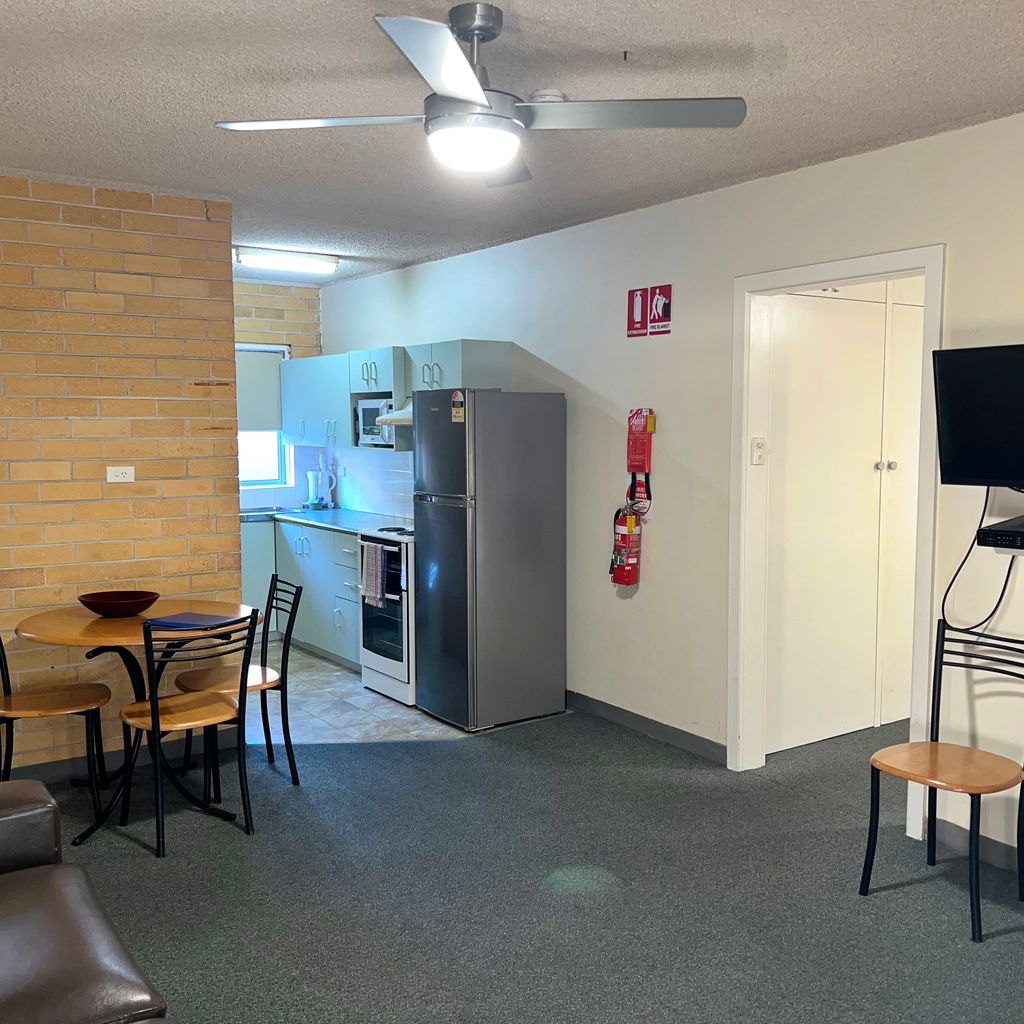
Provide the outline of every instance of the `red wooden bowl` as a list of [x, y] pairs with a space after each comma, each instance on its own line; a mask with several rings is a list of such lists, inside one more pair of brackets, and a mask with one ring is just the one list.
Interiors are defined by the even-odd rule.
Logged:
[[155, 592], [139, 590], [121, 590], [119, 591], [97, 592], [78, 596], [78, 599], [82, 605], [99, 616], [114, 618], [137, 616], [153, 605], [160, 595]]

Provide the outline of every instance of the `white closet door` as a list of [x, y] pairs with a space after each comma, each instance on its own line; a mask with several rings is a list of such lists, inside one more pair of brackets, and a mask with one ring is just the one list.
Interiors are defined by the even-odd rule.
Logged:
[[[917, 523], [917, 508], [923, 352], [923, 310], [920, 306], [896, 304], [891, 306], [886, 354], [882, 452], [887, 468], [883, 475], [880, 528], [880, 566], [878, 628], [878, 722], [885, 723], [909, 717], [910, 703]], [[918, 279], [892, 283], [906, 288]]]
[[772, 752], [874, 725], [875, 721], [880, 488], [883, 474], [873, 468], [880, 457], [886, 309], [885, 304], [787, 296], [774, 299], [771, 344], [770, 485], [768, 535], [766, 750]]

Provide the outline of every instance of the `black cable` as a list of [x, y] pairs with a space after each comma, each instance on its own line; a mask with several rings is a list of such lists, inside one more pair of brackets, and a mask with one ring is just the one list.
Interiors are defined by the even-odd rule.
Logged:
[[945, 624], [959, 630], [977, 630], [987, 625], [994, 617], [998, 611], [1005, 597], [1012, 575], [1016, 560], [1014, 556], [1009, 557], [1009, 563], [1000, 593], [994, 606], [988, 615], [977, 624], [969, 626], [956, 626], [948, 620], [946, 609], [948, 600], [955, 583], [966, 564], [977, 544], [977, 531], [982, 528], [987, 512], [991, 494], [991, 487], [986, 487], [985, 498], [977, 530], [973, 534], [969, 547], [949, 582], [943, 596], [941, 606], [941, 617]]

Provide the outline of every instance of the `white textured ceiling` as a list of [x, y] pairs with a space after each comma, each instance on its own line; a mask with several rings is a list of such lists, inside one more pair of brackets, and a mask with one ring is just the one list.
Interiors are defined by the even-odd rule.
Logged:
[[933, 0], [644, 0], [507, 0], [505, 32], [482, 51], [494, 86], [526, 96], [534, 88], [555, 86], [575, 99], [687, 95], [743, 95], [749, 103], [748, 120], [738, 131], [537, 132], [523, 143], [534, 181], [494, 190], [441, 169], [429, 156], [421, 130], [404, 126], [237, 135], [213, 128], [215, 119], [421, 112], [426, 87], [372, 21], [374, 12], [446, 19], [447, 5], [419, 0], [290, 0], [4, 0], [0, 16], [0, 167], [66, 177], [123, 182], [235, 200], [235, 241], [348, 254], [344, 277], [464, 251], [1024, 110], [1020, 76], [1024, 3]]

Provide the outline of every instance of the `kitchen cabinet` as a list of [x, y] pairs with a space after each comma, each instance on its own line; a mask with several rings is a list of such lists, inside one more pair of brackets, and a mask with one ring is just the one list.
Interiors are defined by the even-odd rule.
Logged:
[[349, 386], [349, 360], [346, 354], [284, 360], [281, 365], [281, 393], [282, 431], [285, 442], [293, 445], [352, 446], [351, 409]]
[[407, 397], [406, 366], [405, 349], [398, 347], [383, 347], [379, 348], [350, 351], [347, 355], [349, 362], [349, 389], [351, 393], [392, 393], [398, 401]]
[[468, 387], [515, 389], [517, 385], [514, 375], [512, 342], [461, 339], [424, 345], [406, 347], [408, 380], [412, 390], [464, 388]]
[[311, 647], [322, 653], [357, 665], [359, 661], [358, 625], [359, 615], [357, 570], [354, 565], [340, 565], [336, 560], [337, 545], [357, 550], [356, 539], [354, 535], [291, 523], [276, 523], [276, 542], [278, 573], [284, 578], [303, 587], [293, 637], [298, 644]]
[[243, 604], [263, 609], [265, 605], [271, 578], [275, 570], [275, 524], [271, 521], [241, 523], [241, 586]]

